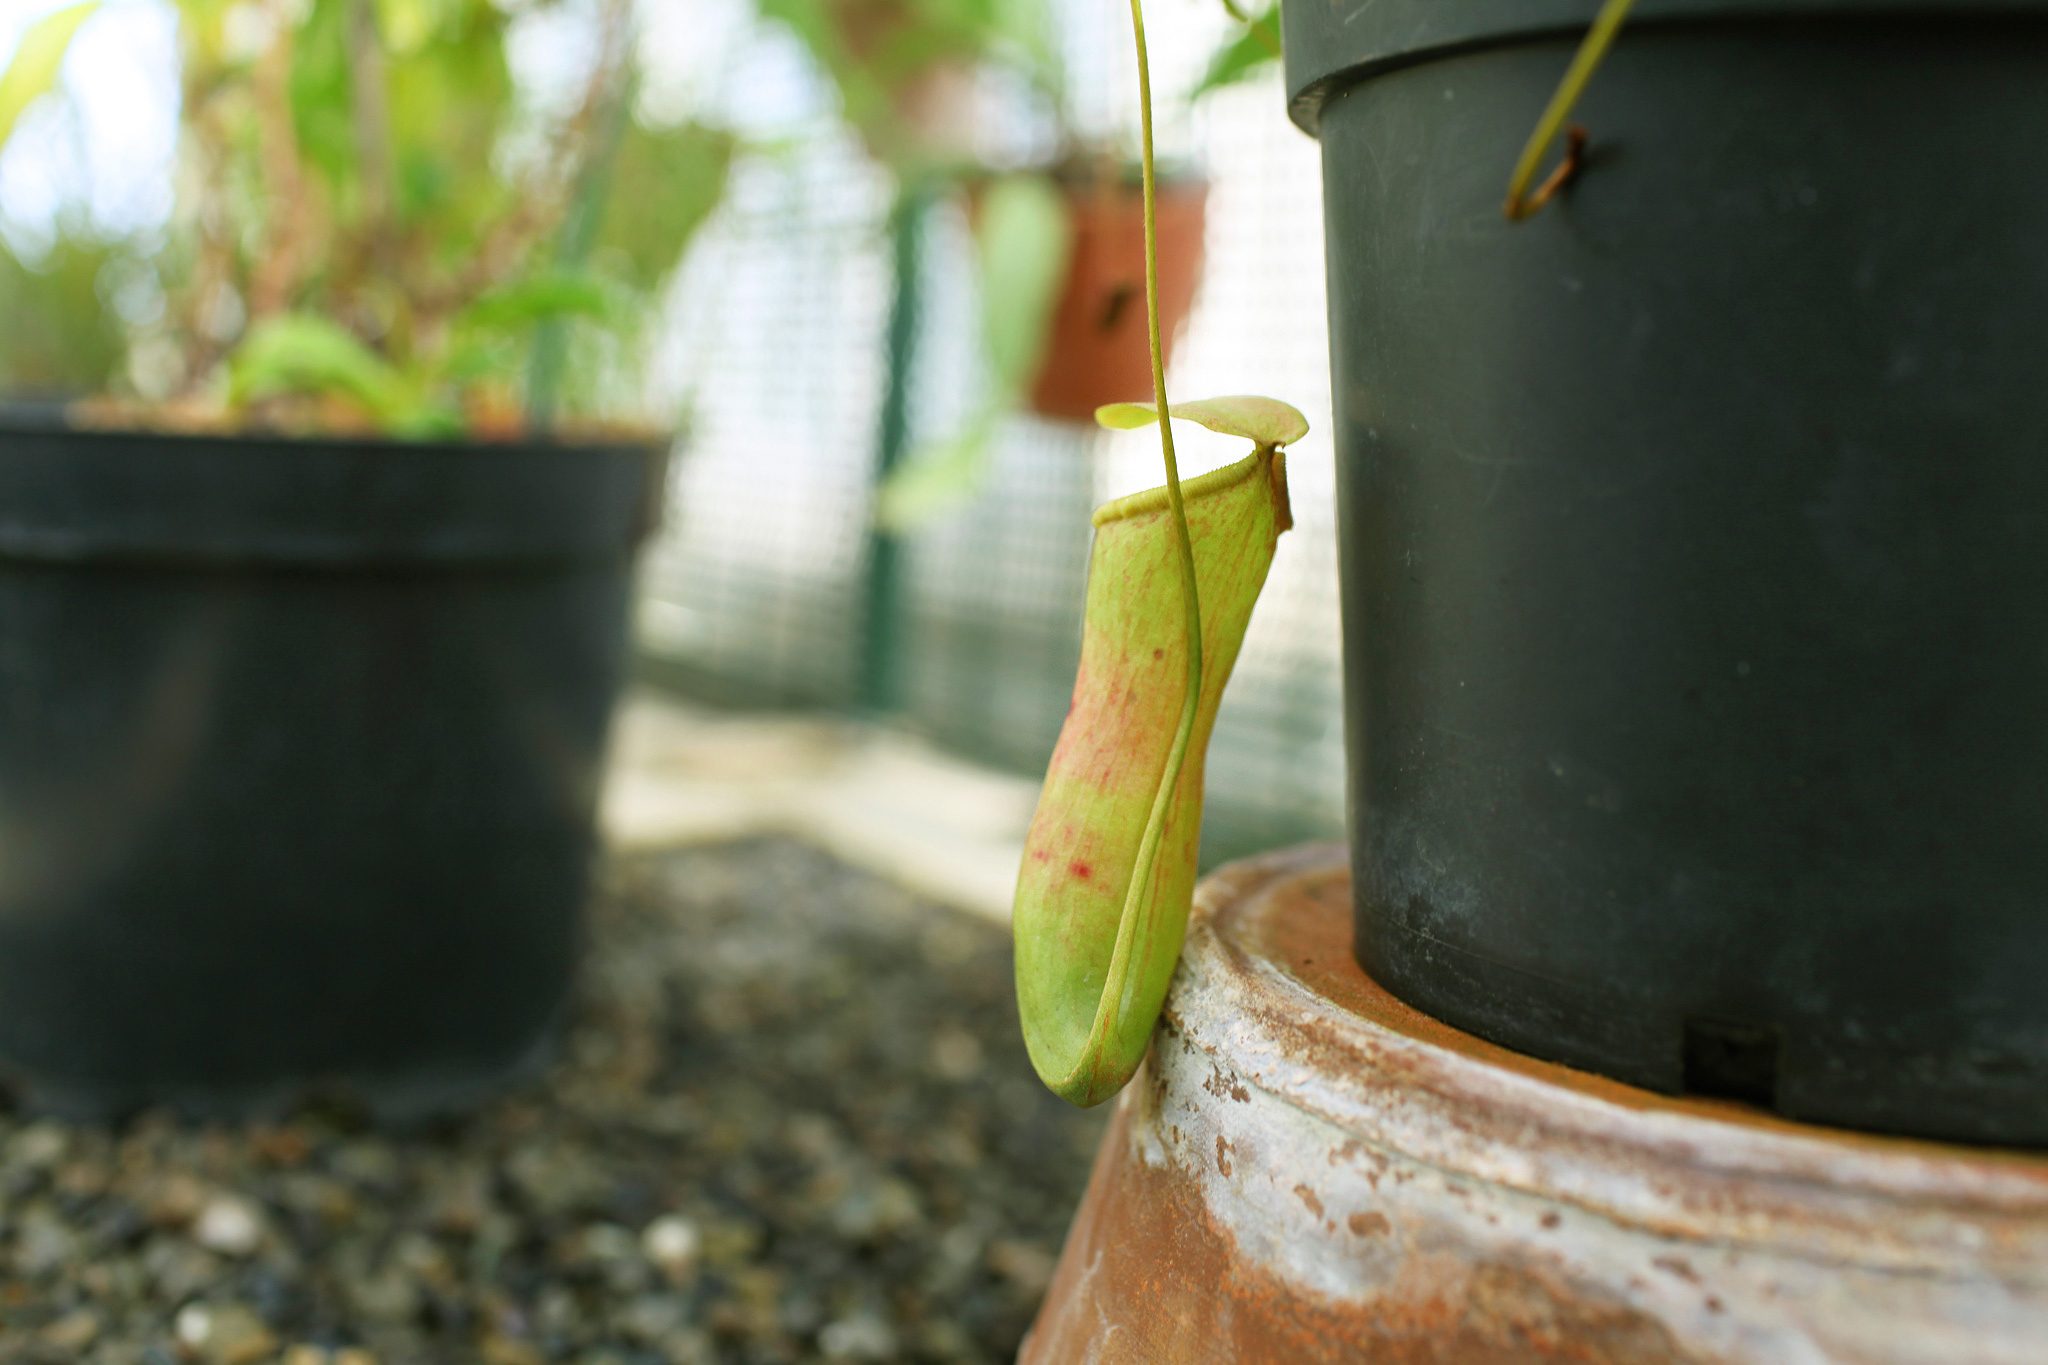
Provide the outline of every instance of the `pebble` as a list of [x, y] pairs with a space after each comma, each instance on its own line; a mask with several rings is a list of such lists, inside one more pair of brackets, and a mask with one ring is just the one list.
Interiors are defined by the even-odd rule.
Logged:
[[56, 1351], [73, 1354], [83, 1351], [100, 1332], [100, 1324], [97, 1316], [90, 1311], [81, 1309], [58, 1319], [43, 1327], [37, 1335], [42, 1344]]
[[4, 1164], [9, 1173], [33, 1173], [53, 1166], [64, 1157], [69, 1147], [69, 1135], [66, 1129], [53, 1121], [45, 1120], [23, 1128], [7, 1143]]
[[262, 1237], [262, 1222], [256, 1207], [247, 1200], [233, 1195], [221, 1195], [211, 1199], [201, 1208], [192, 1226], [192, 1236], [197, 1243], [208, 1250], [235, 1257], [246, 1257], [255, 1252]]
[[896, 1335], [887, 1324], [872, 1316], [856, 1316], [838, 1320], [826, 1325], [819, 1334], [819, 1347], [828, 1358], [846, 1360], [881, 1361], [893, 1359], [897, 1353]]
[[145, 1114], [113, 1131], [18, 1115], [0, 1098], [0, 1362], [48, 1365], [757, 1365], [823, 1360], [1008, 1365], [1035, 1310], [1088, 1173], [1105, 1115], [1072, 1110], [1036, 1085], [1017, 1033], [1008, 938], [1001, 928], [931, 904], [787, 840], [622, 857], [609, 866], [593, 911], [589, 966], [552, 1070], [473, 1114], [420, 1132], [382, 1133], [331, 1101], [245, 1128]]
[[206, 1190], [199, 1180], [187, 1171], [173, 1170], [146, 1184], [143, 1196], [148, 1215], [151, 1221], [161, 1226], [182, 1227], [197, 1217], [205, 1204]]
[[1027, 1293], [1042, 1294], [1052, 1279], [1057, 1261], [1044, 1247], [1005, 1239], [997, 1239], [989, 1244], [987, 1259], [989, 1267]]
[[423, 1302], [422, 1286], [400, 1265], [387, 1264], [370, 1274], [349, 1275], [344, 1280], [344, 1298], [356, 1317], [365, 1323], [400, 1324], [409, 1321], [419, 1313]]
[[646, 1257], [674, 1286], [686, 1285], [695, 1273], [701, 1245], [701, 1235], [696, 1224], [685, 1216], [667, 1214], [648, 1222], [641, 1236], [641, 1246]]
[[245, 1306], [232, 1303], [220, 1305], [193, 1302], [178, 1311], [172, 1327], [178, 1344], [191, 1357], [211, 1365], [250, 1365], [270, 1355], [276, 1347], [276, 1340], [260, 1317]]
[[222, 1266], [217, 1257], [180, 1239], [157, 1236], [144, 1245], [140, 1259], [141, 1268], [156, 1294], [163, 1299], [175, 1301], [191, 1297], [209, 1289], [222, 1275]]
[[79, 1258], [82, 1248], [83, 1238], [69, 1226], [51, 1206], [38, 1203], [22, 1211], [15, 1234], [13, 1262], [16, 1273], [29, 1280], [40, 1279], [59, 1271]]

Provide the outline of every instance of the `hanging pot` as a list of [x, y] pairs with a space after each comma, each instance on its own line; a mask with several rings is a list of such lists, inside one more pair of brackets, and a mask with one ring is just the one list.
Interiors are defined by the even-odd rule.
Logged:
[[[1142, 197], [1137, 187], [1114, 180], [1065, 186], [1072, 226], [1069, 271], [1055, 310], [1044, 362], [1031, 390], [1031, 405], [1041, 416], [1093, 424], [1095, 409], [1108, 403], [1147, 399], [1152, 388], [1145, 302], [1145, 260]], [[1197, 179], [1161, 183], [1157, 197], [1161, 332], [1169, 359], [1178, 332], [1192, 308], [1202, 268], [1207, 185]]]

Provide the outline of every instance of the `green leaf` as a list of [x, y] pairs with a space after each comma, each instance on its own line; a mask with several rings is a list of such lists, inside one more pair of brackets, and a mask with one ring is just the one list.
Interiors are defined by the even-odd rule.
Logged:
[[388, 51], [396, 56], [407, 55], [458, 32], [474, 14], [476, 8], [470, 0], [375, 0], [378, 27]]
[[356, 169], [356, 151], [349, 72], [346, 0], [316, 0], [294, 36], [289, 91], [295, 134], [301, 156], [324, 177], [337, 196], [353, 188]]
[[981, 483], [988, 449], [1001, 408], [985, 411], [956, 438], [932, 449], [924, 450], [897, 467], [878, 490], [875, 516], [882, 529], [901, 535], [972, 496]]
[[[493, 155], [510, 109], [513, 85], [503, 46], [507, 18], [486, 0], [386, 0], [375, 7], [385, 59], [386, 118], [398, 219], [446, 255], [463, 253], [480, 236], [484, 223], [505, 209], [508, 189], [494, 167]], [[315, 0], [293, 39], [290, 99], [300, 154], [321, 174], [345, 215], [360, 193], [358, 136], [351, 73], [348, 0]]]
[[119, 245], [100, 242], [83, 235], [60, 233], [49, 251], [31, 269], [0, 243], [0, 316], [8, 321], [0, 340], [0, 389], [15, 395], [51, 396], [104, 393], [115, 377], [125, 356], [126, 335], [121, 315], [101, 300], [110, 272], [135, 264]]
[[504, 49], [505, 16], [485, 0], [388, 0], [379, 6], [383, 39], [391, 55], [387, 70], [388, 104], [398, 214], [409, 230], [433, 240], [445, 256], [463, 254], [483, 233], [484, 225], [509, 208], [508, 187], [492, 161], [515, 91]]
[[901, 534], [971, 497], [981, 484], [988, 446], [1003, 415], [1016, 405], [1041, 364], [1071, 247], [1071, 223], [1063, 196], [1046, 177], [1026, 174], [999, 178], [984, 191], [976, 215], [983, 331], [990, 390], [983, 408], [958, 436], [934, 449], [919, 451], [897, 468], [879, 491], [876, 516], [882, 528]]
[[460, 327], [494, 330], [521, 329], [550, 318], [582, 318], [607, 326], [617, 326], [631, 317], [632, 310], [617, 285], [589, 272], [558, 270], [542, 272], [494, 289], [477, 300], [457, 320]]
[[1071, 248], [1071, 223], [1064, 198], [1045, 176], [1013, 175], [996, 180], [984, 193], [979, 209], [978, 240], [983, 331], [993, 386], [1006, 402], [1014, 402], [1034, 377], [1042, 361]]
[[[1278, 400], [1256, 396], [1234, 396], [1171, 404], [1170, 411], [1174, 419], [1190, 420], [1219, 433], [1241, 437], [1262, 446], [1286, 446], [1304, 437], [1310, 427], [1305, 417], [1294, 407]], [[1143, 428], [1157, 422], [1157, 408], [1153, 403], [1117, 403], [1097, 409], [1097, 422], [1106, 428], [1124, 430]]]
[[[1082, 655], [1073, 698], [1026, 842], [1013, 914], [1019, 1010], [1032, 1064], [1049, 1088], [1075, 1104], [1094, 1105], [1114, 1095], [1142, 1061], [1179, 954], [1196, 876], [1204, 785], [1204, 756], [1223, 693], [1288, 515], [1282, 457], [1263, 447], [1236, 464], [1185, 482], [1183, 492], [1201, 607], [1203, 673], [1191, 737], [1173, 791], [1160, 790], [1188, 692], [1189, 640], [1175, 534], [1164, 488], [1100, 508], [1088, 576]], [[1140, 850], [1154, 803], [1163, 794], [1170, 800], [1159, 848], [1140, 886]]]
[[731, 134], [696, 123], [654, 129], [634, 119], [622, 131], [610, 171], [610, 191], [596, 242], [597, 250], [625, 263], [629, 277], [643, 288], [654, 288], [674, 267], [692, 236], [721, 200], [736, 144]]
[[362, 405], [383, 428], [401, 434], [428, 434], [446, 429], [448, 419], [425, 401], [413, 384], [352, 334], [325, 318], [303, 314], [281, 314], [257, 324], [229, 358], [229, 400], [237, 406], [263, 398], [291, 393], [342, 396]]
[[1245, 31], [1234, 41], [1215, 53], [1205, 73], [1189, 95], [1190, 101], [1197, 100], [1216, 90], [1242, 81], [1258, 73], [1280, 59], [1281, 48], [1278, 4], [1249, 22]]
[[0, 74], [0, 147], [5, 145], [22, 113], [36, 98], [54, 88], [65, 55], [78, 28], [100, 7], [96, 0], [87, 0], [51, 14], [31, 25], [23, 36], [4, 74]]

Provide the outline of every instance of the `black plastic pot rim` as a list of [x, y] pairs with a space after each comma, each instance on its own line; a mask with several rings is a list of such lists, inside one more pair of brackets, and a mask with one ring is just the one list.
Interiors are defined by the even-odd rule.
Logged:
[[67, 418], [68, 402], [0, 401], [0, 437], [17, 436], [100, 438], [164, 443], [168, 446], [201, 445], [275, 446], [364, 452], [394, 451], [436, 453], [454, 456], [516, 450], [548, 450], [568, 452], [637, 451], [674, 444], [676, 433], [651, 428], [636, 434], [621, 433], [601, 439], [585, 439], [551, 430], [515, 438], [407, 438], [377, 434], [288, 433], [254, 428], [213, 432], [136, 426], [80, 424]]
[[420, 442], [389, 439], [161, 432], [72, 426], [45, 413], [0, 407], [0, 559], [53, 563], [300, 569], [406, 568], [439, 569], [611, 562], [631, 554], [658, 521], [671, 437], [612, 441]]
[[[1356, 0], [1282, 0], [1282, 23], [1290, 119], [1308, 135], [1318, 135], [1322, 107], [1351, 86], [1412, 66], [1501, 47], [1548, 41], [1576, 41], [1593, 21], [1602, 0]], [[1636, 0], [1619, 41], [1644, 32], [1741, 24], [2048, 19], [2048, 0]]]

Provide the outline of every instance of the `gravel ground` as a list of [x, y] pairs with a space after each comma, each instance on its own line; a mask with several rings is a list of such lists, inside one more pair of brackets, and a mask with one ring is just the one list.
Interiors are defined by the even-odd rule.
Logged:
[[432, 1363], [635, 1365], [808, 1361], [1008, 1361], [1028, 1324], [1085, 1181], [1104, 1115], [1075, 1112], [1036, 1085], [1017, 1034], [1005, 930], [921, 900], [788, 841], [623, 857], [606, 870], [585, 986], [558, 1061], [543, 1078], [467, 1120], [421, 1135], [378, 1135], [330, 1105], [266, 1127], [193, 1126], [151, 1113], [112, 1133], [0, 1113], [0, 1362], [107, 1365], [402, 1365]]

